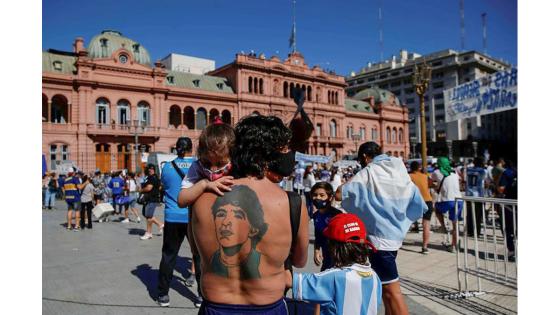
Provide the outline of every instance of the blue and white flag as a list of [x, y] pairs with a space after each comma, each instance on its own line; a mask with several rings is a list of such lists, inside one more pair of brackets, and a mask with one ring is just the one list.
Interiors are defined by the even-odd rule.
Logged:
[[296, 49], [296, 26], [294, 21], [293, 25], [290, 38], [289, 41], [289, 46], [294, 52]]
[[428, 209], [417, 187], [412, 181], [402, 160], [382, 154], [378, 156], [366, 167], [355, 175], [350, 182], [342, 186], [342, 208], [348, 212], [355, 214], [362, 219], [366, 226], [369, 239], [377, 249], [388, 251], [394, 251], [400, 248], [411, 223], [422, 217], [423, 213]]

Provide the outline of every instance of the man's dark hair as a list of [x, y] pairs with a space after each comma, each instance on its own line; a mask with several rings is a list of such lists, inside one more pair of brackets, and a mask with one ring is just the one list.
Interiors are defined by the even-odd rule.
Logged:
[[320, 189], [324, 189], [329, 198], [333, 196], [334, 195], [334, 191], [332, 186], [330, 183], [326, 182], [317, 182], [312, 188], [311, 187], [310, 194], [313, 194], [315, 190]]
[[414, 172], [419, 170], [420, 166], [419, 162], [417, 161], [413, 161], [412, 163], [411, 161], [410, 168], [411, 172]]
[[258, 234], [252, 237], [252, 246], [254, 247], [262, 238], [268, 229], [268, 225], [264, 220], [264, 212], [256, 193], [246, 185], [233, 185], [231, 191], [225, 192], [223, 196], [218, 197], [212, 206], [212, 212], [214, 219], [218, 210], [223, 206], [228, 205], [232, 205], [241, 209], [246, 213], [248, 221], [252, 227], [258, 229]]
[[192, 151], [192, 142], [190, 138], [186, 137], [179, 137], [176, 142], [176, 150], [178, 155], [183, 155]]
[[474, 166], [477, 167], [484, 167], [484, 159], [481, 157], [476, 157], [473, 162]]
[[210, 125], [203, 130], [199, 138], [199, 144], [197, 150], [197, 156], [200, 158], [206, 156], [210, 150], [211, 151], [218, 155], [223, 156], [227, 155], [231, 156], [231, 150], [235, 142], [235, 138], [234, 129], [229, 124], [222, 123], [218, 124], [214, 124]]
[[376, 156], [381, 154], [381, 148], [377, 143], [373, 141], [369, 141], [364, 143], [360, 145], [358, 152], [358, 157], [362, 157], [360, 156], [365, 155], [368, 157], [373, 158]]
[[343, 267], [351, 265], [355, 263], [362, 264], [366, 264], [368, 260], [368, 246], [364, 244], [360, 244], [347, 242], [341, 242], [329, 239], [328, 240], [329, 252], [332, 258], [335, 267]]
[[239, 177], [254, 176], [261, 180], [264, 176], [264, 172], [268, 165], [275, 161], [278, 156], [279, 150], [288, 145], [290, 139], [292, 135], [291, 131], [285, 126], [280, 118], [273, 116], [251, 115], [240, 120], [235, 127], [235, 145], [232, 154], [233, 173], [235, 177]]

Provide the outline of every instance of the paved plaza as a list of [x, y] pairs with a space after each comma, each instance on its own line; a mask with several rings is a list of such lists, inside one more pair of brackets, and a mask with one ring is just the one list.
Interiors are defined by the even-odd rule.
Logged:
[[[146, 227], [145, 223], [121, 223], [116, 215], [110, 222], [94, 223], [93, 229], [76, 232], [64, 229], [66, 211], [65, 204], [57, 200], [57, 210], [42, 210], [42, 300], [43, 314], [198, 314], [192, 302], [197, 288], [185, 286], [186, 272], [191, 262], [188, 242], [184, 242], [180, 252], [170, 291], [171, 306], [167, 308], [159, 307], [156, 303], [158, 270], [161, 254], [162, 236], [154, 236], [152, 240], [143, 241], [139, 239]], [[404, 294], [412, 314], [515, 314], [517, 307], [517, 291], [493, 285], [483, 280], [484, 295], [464, 300], [450, 300], [441, 297], [457, 291], [456, 255], [446, 252], [440, 244], [443, 234], [432, 233], [431, 252], [428, 256], [420, 254], [421, 233], [409, 233], [403, 247], [399, 252], [397, 260]], [[318, 272], [319, 268], [313, 264], [312, 246], [310, 246], [307, 267], [297, 271]], [[297, 305], [298, 314], [306, 314], [306, 305], [301, 303]], [[163, 212], [161, 206], [156, 213], [157, 217], [163, 219]]]

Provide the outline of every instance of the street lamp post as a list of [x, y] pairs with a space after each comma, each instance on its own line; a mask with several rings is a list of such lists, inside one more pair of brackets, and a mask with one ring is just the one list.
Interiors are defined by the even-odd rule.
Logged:
[[138, 173], [140, 172], [140, 168], [138, 164], [138, 137], [139, 135], [144, 133], [144, 122], [138, 122], [140, 121], [136, 119], [132, 121], [132, 126], [128, 120], [129, 129], [129, 132], [134, 135], [135, 145], [134, 150], [135, 168], [135, 172]]
[[412, 79], [415, 89], [420, 99], [420, 112], [421, 134], [421, 146], [422, 168], [425, 173], [427, 169], [427, 146], [426, 131], [425, 108], [425, 104], [424, 95], [428, 88], [429, 82], [431, 78], [431, 73], [432, 69], [424, 61], [424, 64], [416, 65], [414, 71]]

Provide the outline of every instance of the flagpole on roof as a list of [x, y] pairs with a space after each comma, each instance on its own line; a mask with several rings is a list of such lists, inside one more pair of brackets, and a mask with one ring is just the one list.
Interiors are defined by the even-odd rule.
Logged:
[[289, 41], [290, 46], [292, 49], [292, 53], [296, 51], [296, 27], [295, 8], [296, 0], [293, 0], [292, 14], [293, 20], [292, 30], [291, 35]]

